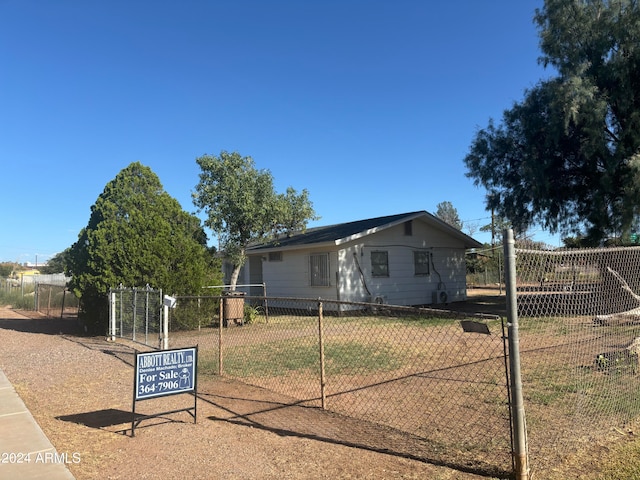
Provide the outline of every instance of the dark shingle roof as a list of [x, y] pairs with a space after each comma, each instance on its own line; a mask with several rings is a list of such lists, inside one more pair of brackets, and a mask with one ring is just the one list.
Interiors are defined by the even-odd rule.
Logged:
[[[253, 246], [248, 249], [247, 253], [258, 250], [268, 249], [306, 246], [318, 244], [335, 243], [342, 239], [344, 239], [376, 229], [394, 224], [402, 223], [411, 219], [424, 216], [433, 219], [434, 223], [442, 224], [443, 228], [448, 228], [459, 233], [466, 237], [466, 235], [443, 222], [425, 211], [417, 211], [408, 213], [392, 215], [326, 226], [310, 228], [302, 233], [297, 233], [289, 237], [284, 236], [268, 243]], [[478, 242], [468, 237], [473, 244]], [[482, 246], [481, 245], [468, 245], [471, 247]]]

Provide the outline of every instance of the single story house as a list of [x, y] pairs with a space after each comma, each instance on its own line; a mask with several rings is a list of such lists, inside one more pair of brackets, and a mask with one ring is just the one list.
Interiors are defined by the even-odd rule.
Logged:
[[249, 288], [238, 288], [252, 295], [263, 295], [263, 289], [255, 285], [265, 284], [269, 297], [317, 298], [351, 302], [368, 302], [409, 306], [414, 305], [442, 304], [466, 300], [466, 272], [465, 253], [467, 249], [481, 248], [482, 244], [450, 225], [425, 211], [419, 211], [314, 228], [266, 243], [247, 248], [247, 261], [240, 274], [238, 284], [253, 285]]

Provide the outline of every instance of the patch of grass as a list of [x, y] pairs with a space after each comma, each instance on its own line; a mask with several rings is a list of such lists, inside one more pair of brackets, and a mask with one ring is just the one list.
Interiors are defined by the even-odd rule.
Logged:
[[[578, 385], [583, 393], [584, 408], [604, 416], [621, 416], [624, 421], [632, 420], [640, 414], [640, 404], [637, 393], [640, 386], [640, 379], [634, 374], [627, 374], [617, 372], [610, 374], [594, 371], [592, 375]], [[610, 378], [612, 375], [619, 378]]]
[[423, 327], [436, 327], [457, 325], [462, 318], [444, 318], [436, 317], [414, 316], [405, 317], [394, 319], [396, 323], [406, 325], [408, 324], [413, 326], [417, 325]]
[[211, 355], [203, 355], [199, 354], [197, 368], [199, 373], [210, 375], [214, 375], [218, 373], [219, 368], [218, 367], [219, 364], [217, 356]]
[[224, 373], [230, 375], [238, 377], [246, 377], [255, 376], [259, 377], [270, 376], [280, 376], [292, 371], [301, 370], [309, 370], [318, 364], [318, 349], [308, 345], [301, 344], [299, 339], [271, 342], [254, 345], [237, 347], [225, 354], [223, 366]]
[[[225, 374], [240, 377], [250, 377], [281, 376], [293, 372], [320, 372], [319, 346], [311, 341], [302, 344], [300, 338], [239, 347], [225, 354], [223, 368]], [[342, 374], [357, 373], [361, 374], [369, 372], [393, 370], [401, 365], [401, 359], [393, 355], [388, 348], [382, 348], [354, 342], [331, 343], [325, 347], [325, 370], [327, 374]]]
[[586, 477], [595, 480], [615, 480], [619, 479], [632, 480], [640, 480], [640, 439], [636, 438], [632, 442], [615, 444], [607, 455], [603, 460], [599, 473], [592, 477]]
[[522, 315], [519, 318], [519, 331], [532, 334], [541, 334], [545, 333], [550, 334], [558, 334], [565, 335], [569, 333], [569, 330], [566, 324], [566, 319], [562, 317], [547, 316], [533, 317], [529, 317]]
[[343, 343], [333, 343], [325, 347], [325, 352], [326, 372], [329, 374], [344, 374], [357, 373], [361, 374], [378, 371], [391, 371], [399, 368], [402, 364], [402, 360], [387, 348], [378, 347], [354, 342], [345, 342]]
[[378, 324], [383, 326], [420, 327], [427, 329], [432, 328], [439, 328], [443, 327], [450, 328], [461, 328], [460, 323], [463, 320], [470, 320], [486, 324], [489, 328], [491, 332], [501, 332], [502, 328], [502, 323], [501, 319], [497, 319], [487, 320], [475, 318], [471, 316], [457, 316], [452, 318], [434, 317], [412, 315], [411, 316], [392, 318], [381, 318]]
[[555, 382], [547, 382], [546, 384], [540, 385], [535, 389], [529, 389], [527, 397], [527, 400], [533, 403], [549, 406], [560, 400], [565, 398], [565, 396], [571, 393], [575, 393], [575, 387], [572, 391], [568, 385]]
[[4, 290], [0, 290], [0, 305], [10, 305], [15, 308], [29, 310], [34, 310], [34, 287], [30, 285], [24, 289], [24, 295], [21, 289], [13, 289], [9, 291]]
[[577, 390], [574, 379], [570, 371], [566, 369], [564, 365], [542, 364], [534, 368], [524, 374], [524, 392], [526, 401], [547, 406], [562, 400], [569, 395], [575, 394]]

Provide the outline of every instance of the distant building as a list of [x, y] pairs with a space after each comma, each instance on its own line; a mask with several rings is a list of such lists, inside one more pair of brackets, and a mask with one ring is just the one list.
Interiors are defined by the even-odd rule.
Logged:
[[40, 275], [40, 271], [34, 268], [30, 268], [30, 269], [18, 272], [17, 274], [21, 280], [23, 276], [29, 276]]
[[28, 268], [33, 268], [37, 269], [38, 267], [42, 267], [47, 266], [47, 262], [38, 262], [34, 263], [30, 262], [25, 262], [23, 265]]

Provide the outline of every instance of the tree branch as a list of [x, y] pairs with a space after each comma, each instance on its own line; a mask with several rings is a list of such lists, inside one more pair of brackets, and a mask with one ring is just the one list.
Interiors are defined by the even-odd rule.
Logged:
[[[601, 325], [610, 325], [612, 320], [620, 321], [626, 318], [631, 320], [636, 321], [640, 318], [640, 306], [623, 312], [610, 314], [598, 315], [594, 318], [594, 322]], [[629, 293], [633, 298], [640, 302], [640, 296], [633, 291], [627, 282], [618, 272], [607, 266], [607, 271], [611, 273], [620, 283], [623, 289]]]

